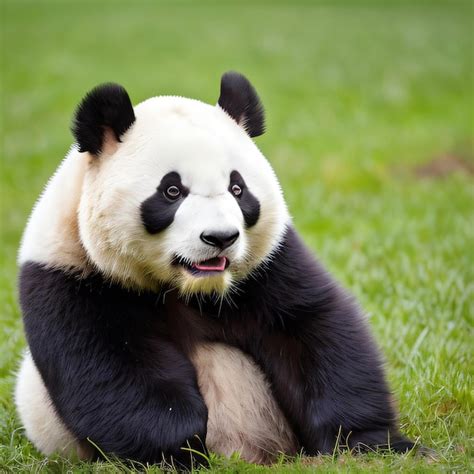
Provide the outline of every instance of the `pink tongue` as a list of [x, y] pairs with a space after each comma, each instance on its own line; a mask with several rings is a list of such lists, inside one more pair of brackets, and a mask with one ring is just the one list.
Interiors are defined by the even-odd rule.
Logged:
[[226, 257], [217, 257], [198, 263], [193, 264], [193, 267], [201, 271], [224, 271], [227, 261]]

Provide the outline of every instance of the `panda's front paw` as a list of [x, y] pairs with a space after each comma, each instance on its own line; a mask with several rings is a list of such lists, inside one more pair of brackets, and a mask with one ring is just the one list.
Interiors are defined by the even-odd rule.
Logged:
[[[168, 446], [163, 451], [164, 460], [175, 467], [179, 470], [191, 470], [198, 467], [206, 467], [208, 464], [208, 452], [205, 444], [207, 432], [207, 426], [208, 412], [203, 400], [195, 400], [174, 413], [170, 424], [163, 423], [164, 433], [164, 446]], [[166, 426], [170, 427], [166, 433]]]

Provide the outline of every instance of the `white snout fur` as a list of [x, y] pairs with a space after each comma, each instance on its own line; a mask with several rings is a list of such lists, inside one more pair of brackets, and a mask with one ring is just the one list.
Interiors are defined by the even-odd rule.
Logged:
[[[225, 192], [216, 196], [189, 195], [184, 201], [176, 213], [173, 224], [164, 236], [164, 246], [175, 251], [179, 255], [190, 262], [197, 262], [223, 254], [229, 258], [231, 262], [241, 260], [244, 256], [247, 245], [247, 240], [244, 230], [242, 213], [236, 201], [229, 193]], [[200, 235], [204, 232], [224, 232], [233, 230], [239, 231], [239, 237], [234, 244], [222, 252], [215, 247], [209, 246], [201, 240]]]

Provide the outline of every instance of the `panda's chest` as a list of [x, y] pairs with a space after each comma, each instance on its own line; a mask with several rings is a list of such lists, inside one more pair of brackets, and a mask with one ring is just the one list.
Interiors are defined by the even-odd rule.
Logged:
[[215, 340], [219, 333], [224, 340], [225, 338], [225, 330], [223, 334], [223, 323], [208, 313], [205, 313], [181, 300], [173, 293], [166, 296], [163, 306], [163, 316], [165, 328], [170, 339], [182, 349], [185, 353], [190, 354], [194, 352], [197, 346], [208, 341]]
[[244, 314], [240, 314], [234, 307], [232, 311], [227, 307], [196, 300], [188, 304], [174, 294], [166, 297], [163, 310], [165, 327], [169, 336], [187, 355], [193, 353], [198, 345], [210, 342], [221, 342], [244, 349], [256, 328], [256, 321]]

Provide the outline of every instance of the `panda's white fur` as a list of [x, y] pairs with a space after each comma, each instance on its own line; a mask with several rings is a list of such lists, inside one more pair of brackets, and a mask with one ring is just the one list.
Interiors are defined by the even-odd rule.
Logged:
[[[92, 164], [86, 173], [79, 213], [81, 239], [93, 262], [108, 276], [140, 288], [158, 289], [162, 281], [175, 283], [184, 293], [216, 290], [223, 292], [228, 289], [233, 278], [242, 278], [265, 259], [279, 242], [288, 220], [286, 206], [276, 176], [268, 163], [248, 135], [221, 109], [193, 100], [176, 97], [159, 97], [147, 100], [135, 108], [136, 122], [123, 138], [123, 143], [113, 155], [105, 156]], [[170, 228], [165, 231], [163, 240], [145, 232], [139, 215], [140, 203], [153, 193], [161, 177], [171, 171], [178, 171], [184, 185], [190, 189], [190, 194], [179, 208]], [[170, 266], [175, 254], [192, 261], [200, 261], [215, 256], [215, 250], [200, 241], [199, 236], [203, 229], [224, 230], [235, 226], [240, 232], [240, 239], [229, 250], [228, 258], [233, 262], [228, 271], [215, 277], [195, 278], [182, 269]], [[227, 191], [229, 176], [234, 168], [244, 174], [249, 186], [260, 201], [261, 217], [255, 226], [245, 232], [242, 214], [235, 200]]]
[[244, 354], [240, 350], [218, 343], [201, 345], [191, 359], [197, 368], [200, 388], [209, 411], [208, 432], [206, 443], [211, 450], [229, 456], [234, 452], [240, 452], [243, 458], [250, 462], [261, 463], [268, 463], [275, 459], [275, 453], [295, 454], [297, 445], [291, 429], [271, 393], [270, 387], [262, 373], [250, 357]]
[[49, 181], [34, 208], [29, 220], [23, 236], [18, 257], [19, 266], [29, 260], [59, 268], [63, 267], [86, 268], [88, 264], [85, 252], [79, 237], [79, 231], [77, 215], [88, 160], [77, 152], [76, 146], [72, 148]]
[[[140, 289], [159, 290], [163, 281], [176, 286], [183, 294], [217, 291], [223, 295], [231, 294], [233, 281], [247, 275], [276, 249], [289, 218], [281, 190], [273, 170], [248, 135], [219, 107], [180, 97], [155, 97], [135, 106], [136, 121], [123, 137], [120, 144], [110, 143], [98, 159], [72, 148], [49, 183], [34, 209], [24, 234], [19, 256], [19, 264], [31, 261], [58, 268], [75, 268], [86, 274], [93, 268], [121, 284]], [[245, 460], [266, 463], [276, 451], [294, 452], [295, 444], [290, 428], [272, 396], [265, 377], [253, 361], [239, 350], [220, 344], [208, 344], [197, 348], [193, 357], [199, 385], [209, 411], [207, 443], [210, 449], [227, 456], [237, 450]], [[18, 377], [16, 401], [19, 414], [30, 440], [44, 453], [78, 451], [81, 456], [86, 455], [55, 413], [45, 387], [31, 357], [27, 353]], [[154, 192], [162, 176], [176, 170], [191, 193], [179, 208], [170, 227], [159, 235], [147, 234], [140, 219], [139, 204]], [[200, 261], [215, 256], [212, 250], [200, 243], [199, 234], [208, 227], [219, 230], [234, 227], [240, 231], [240, 240], [226, 253], [233, 265], [221, 275], [198, 278], [170, 264], [175, 254], [192, 261]], [[255, 226], [245, 230], [242, 214], [235, 200], [227, 191], [229, 173], [238, 168], [261, 204], [260, 218]]]

